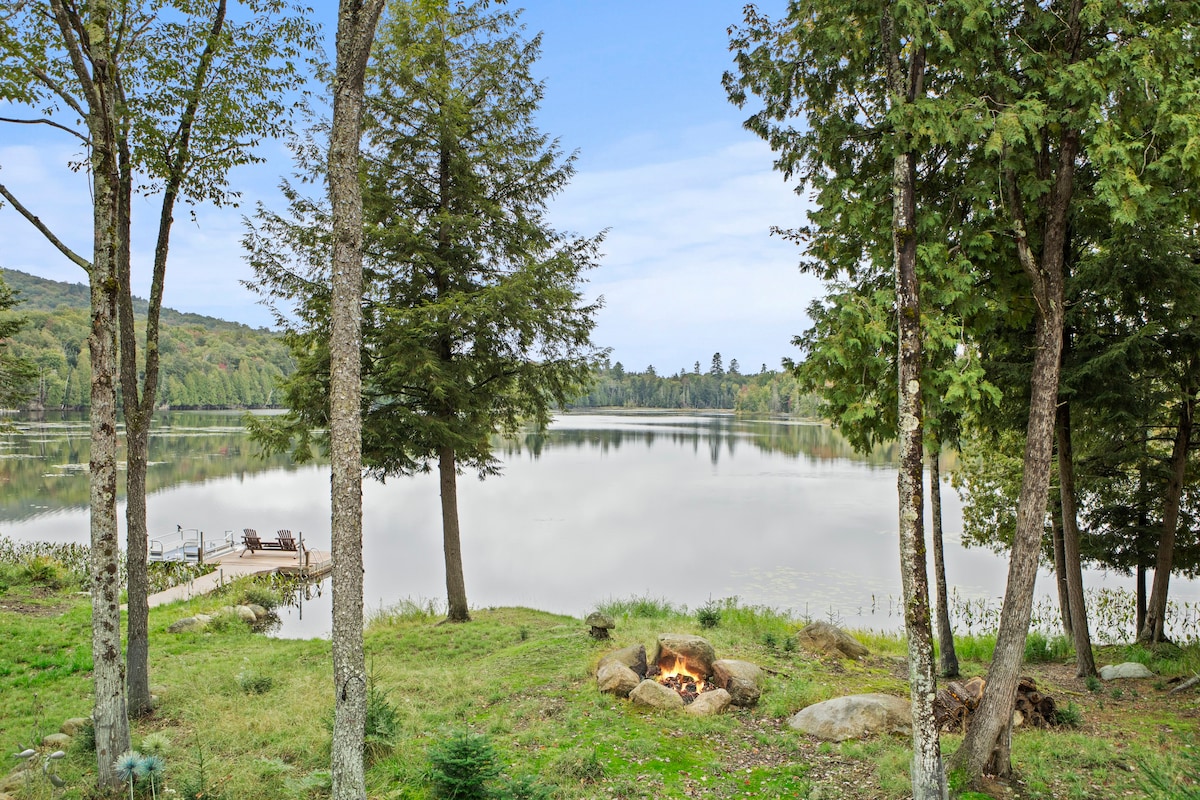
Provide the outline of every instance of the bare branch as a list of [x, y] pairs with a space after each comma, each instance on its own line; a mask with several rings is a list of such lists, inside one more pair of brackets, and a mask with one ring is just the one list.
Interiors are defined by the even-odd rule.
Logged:
[[12, 195], [5, 185], [0, 184], [0, 195], [9, 201], [15, 209], [41, 232], [49, 242], [53, 245], [71, 261], [90, 274], [92, 264], [74, 251], [57, 237], [36, 215], [31, 212]]
[[47, 118], [35, 119], [23, 119], [0, 117], [0, 122], [4, 122], [16, 124], [26, 124], [30, 125], [39, 124], [44, 124], [61, 130], [79, 139], [86, 145], [90, 145], [90, 139], [77, 131]]

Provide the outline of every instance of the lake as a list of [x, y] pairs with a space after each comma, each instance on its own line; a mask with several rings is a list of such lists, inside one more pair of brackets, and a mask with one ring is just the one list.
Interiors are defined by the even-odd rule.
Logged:
[[[581, 617], [607, 599], [647, 596], [694, 608], [727, 597], [861, 628], [900, 628], [896, 479], [890, 447], [860, 457], [828, 426], [791, 420], [742, 419], [725, 413], [562, 413], [546, 432], [498, 443], [504, 474], [481, 481], [467, 473], [458, 482], [467, 597], [472, 607], [523, 606]], [[312, 548], [329, 549], [329, 470], [327, 464], [295, 465], [285, 455], [261, 459], [235, 412], [175, 412], [157, 416], [150, 446], [148, 522], [152, 537], [180, 526], [217, 534], [250, 526], [263, 533], [289, 527]], [[18, 421], [16, 432], [0, 433], [0, 533], [21, 540], [87, 542], [87, 420]], [[433, 474], [364, 482], [365, 595], [369, 611], [404, 599], [443, 602], [445, 596], [437, 476]], [[988, 551], [960, 546], [961, 504], [952, 489], [942, 486], [948, 580], [961, 600], [996, 600], [1003, 594], [1007, 562]], [[326, 582], [297, 608], [280, 609], [284, 621], [276, 636], [301, 637], [329, 635], [330, 593]], [[1088, 571], [1087, 585], [1132, 588], [1132, 579]], [[1184, 598], [1197, 596], [1194, 582], [1172, 581]], [[1042, 570], [1038, 591], [1053, 592], [1053, 580]]]

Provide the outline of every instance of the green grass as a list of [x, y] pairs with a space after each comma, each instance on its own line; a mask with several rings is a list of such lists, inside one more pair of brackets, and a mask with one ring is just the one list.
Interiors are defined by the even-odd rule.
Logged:
[[[643, 597], [604, 604], [617, 623], [611, 642], [594, 641], [581, 620], [519, 608], [475, 610], [470, 624], [444, 624], [436, 604], [412, 600], [373, 612], [364, 642], [381, 724], [372, 742], [367, 791], [371, 798], [431, 798], [429, 751], [458, 735], [487, 736], [510, 788], [527, 779], [556, 798], [840, 797], [839, 771], [850, 765], [862, 797], [901, 798], [907, 794], [910, 752], [903, 736], [834, 745], [817, 743], [790, 730], [783, 721], [806, 705], [843, 694], [873, 691], [906, 693], [905, 639], [890, 633], [858, 632], [873, 654], [863, 662], [821, 657], [787, 645], [803, 622], [777, 611], [720, 600], [720, 623], [706, 630], [694, 615], [664, 600]], [[152, 717], [134, 721], [134, 744], [165, 736], [166, 786], [177, 791], [198, 787], [202, 760], [208, 796], [250, 800], [327, 795], [333, 691], [329, 642], [268, 639], [233, 619], [206, 632], [166, 633], [172, 621], [199, 612], [211, 613], [246, 593], [237, 583], [226, 592], [151, 611], [152, 688], [161, 701]], [[1030, 799], [1142, 796], [1138, 776], [1154, 774], [1169, 782], [1186, 773], [1190, 762], [1170, 743], [1195, 733], [1190, 700], [1147, 719], [1123, 719], [1110, 730], [1098, 729], [1093, 711], [1111, 696], [1086, 693], [1081, 682], [1063, 700], [1080, 706], [1081, 727], [1017, 733], [1013, 754]], [[7, 707], [0, 717], [0, 747], [12, 752], [56, 729], [63, 719], [91, 713], [88, 599], [61, 592], [37, 614], [0, 612], [0, 693]], [[647, 711], [595, 690], [594, 666], [606, 652], [638, 643], [652, 650], [658, 633], [700, 633], [711, 641], [719, 656], [753, 661], [768, 670], [760, 706], [710, 718]], [[83, 797], [94, 770], [90, 754], [73, 749], [57, 768], [68, 784], [64, 797]], [[957, 649], [967, 674], [982, 674], [992, 641], [985, 637], [964, 637]], [[1199, 655], [1190, 646], [1174, 654], [1148, 653], [1163, 676], [1191, 673]], [[946, 736], [946, 752], [957, 746], [957, 737]]]

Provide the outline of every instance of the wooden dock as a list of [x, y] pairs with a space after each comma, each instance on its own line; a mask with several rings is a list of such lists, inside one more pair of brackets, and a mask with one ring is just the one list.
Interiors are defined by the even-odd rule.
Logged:
[[154, 594], [148, 597], [150, 608], [209, 593], [228, 582], [241, 577], [272, 573], [302, 577], [317, 580], [326, 576], [332, 571], [332, 555], [326, 551], [306, 549], [302, 552], [276, 551], [245, 552], [240, 550], [225, 554], [208, 562], [216, 565], [216, 569], [212, 572], [188, 582]]

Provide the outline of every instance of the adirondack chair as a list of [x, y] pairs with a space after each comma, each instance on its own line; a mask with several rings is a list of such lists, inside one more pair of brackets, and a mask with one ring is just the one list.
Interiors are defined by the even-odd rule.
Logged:
[[297, 543], [290, 530], [282, 529], [277, 531], [278, 549], [293, 552], [297, 551]]
[[257, 533], [255, 529], [245, 528], [243, 534], [243, 541], [244, 547], [243, 551], [239, 554], [239, 558], [243, 556], [246, 552], [252, 553], [256, 551], [271, 550], [278, 550], [282, 549], [280, 542], [272, 540], [262, 540]]

